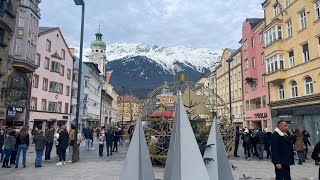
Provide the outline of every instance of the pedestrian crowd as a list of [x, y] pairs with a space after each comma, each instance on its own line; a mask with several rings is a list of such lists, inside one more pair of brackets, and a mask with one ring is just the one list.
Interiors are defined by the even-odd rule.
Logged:
[[[30, 143], [34, 144], [36, 156], [35, 161], [35, 167], [38, 168], [42, 167], [43, 155], [46, 162], [52, 160], [51, 156], [53, 147], [54, 144], [56, 148], [56, 153], [59, 162], [55, 164], [58, 166], [66, 164], [66, 162], [72, 162], [73, 150], [75, 143], [80, 147], [82, 140], [85, 140], [84, 152], [88, 152], [93, 149], [94, 137], [94, 133], [96, 133], [99, 147], [99, 157], [103, 156], [104, 143], [106, 144], [107, 156], [112, 155], [112, 153], [118, 151], [118, 143], [123, 139], [124, 131], [116, 126], [112, 127], [105, 127], [107, 126], [99, 127], [94, 129], [90, 127], [84, 127], [77, 135], [75, 133], [75, 127], [72, 123], [70, 132], [67, 131], [67, 127], [64, 125], [58, 128], [52, 126], [48, 127], [43, 131], [34, 128], [31, 133], [31, 137], [29, 136], [28, 127], [23, 127], [20, 129], [12, 128], [8, 127], [4, 129], [0, 129], [0, 150], [2, 166], [4, 168], [19, 167], [20, 157], [22, 153], [22, 164], [23, 168], [26, 168], [27, 151]], [[129, 134], [130, 139], [132, 137], [133, 129]], [[68, 149], [69, 154], [68, 159], [66, 159]], [[76, 136], [77, 136], [77, 142], [74, 141]]]
[[[265, 158], [269, 159], [270, 158], [275, 167], [276, 180], [291, 180], [290, 171], [290, 165], [295, 165], [295, 155], [298, 162], [298, 164], [301, 165], [308, 159], [308, 152], [311, 145], [309, 140], [310, 136], [309, 132], [306, 130], [300, 131], [298, 128], [290, 132], [288, 129], [288, 125], [286, 121], [280, 120], [277, 125], [277, 126], [273, 132], [268, 131], [268, 129], [263, 130], [260, 128], [254, 129], [242, 128], [236, 127], [236, 133], [234, 153], [234, 157], [240, 157], [238, 154], [238, 150], [241, 140], [244, 150], [244, 155], [247, 160], [254, 157], [262, 161]], [[319, 154], [320, 152], [320, 141], [315, 145], [312, 157], [316, 162], [320, 160]], [[264, 153], [264, 152], [266, 152], [266, 157]]]

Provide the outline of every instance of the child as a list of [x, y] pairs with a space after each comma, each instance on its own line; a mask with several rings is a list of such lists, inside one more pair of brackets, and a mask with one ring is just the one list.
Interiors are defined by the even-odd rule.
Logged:
[[103, 156], [103, 151], [104, 147], [105, 137], [104, 131], [101, 131], [99, 137], [99, 155], [100, 157]]

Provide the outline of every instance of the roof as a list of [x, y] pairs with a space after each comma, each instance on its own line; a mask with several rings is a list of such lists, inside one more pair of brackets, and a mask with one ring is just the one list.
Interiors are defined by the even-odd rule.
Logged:
[[96, 72], [96, 73], [98, 76], [100, 72], [101, 73], [98, 67], [98, 65], [92, 62], [82, 62], [85, 64]]
[[39, 27], [39, 34], [41, 34], [41, 33], [55, 29], [59, 28], [57, 27]]
[[265, 4], [270, 0], [266, 0], [260, 5], [265, 6]]
[[148, 117], [153, 118], [166, 117], [167, 118], [174, 117], [174, 111], [166, 111], [162, 112], [154, 112], [150, 114], [147, 115]]
[[263, 20], [265, 19], [262, 18], [249, 18], [245, 21], [249, 21], [250, 25], [252, 29], [257, 25]]

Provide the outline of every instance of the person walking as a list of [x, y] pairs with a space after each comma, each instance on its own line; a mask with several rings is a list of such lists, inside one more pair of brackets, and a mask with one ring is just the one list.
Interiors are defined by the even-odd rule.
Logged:
[[272, 133], [270, 132], [266, 132], [265, 141], [265, 149], [267, 153], [267, 158], [268, 160], [271, 156], [272, 157], [271, 151], [272, 137]]
[[265, 134], [262, 130], [261, 127], [259, 130], [258, 128], [257, 137], [257, 150], [260, 161], [261, 160], [263, 159], [264, 150], [265, 142]]
[[38, 168], [42, 167], [42, 160], [43, 152], [47, 143], [46, 137], [44, 135], [43, 131], [39, 131], [38, 135], [34, 137], [35, 148], [36, 152], [35, 167]]
[[57, 129], [54, 134], [54, 140], [56, 148], [56, 155], [59, 156], [58, 147], [59, 142], [58, 141], [60, 134], [59, 136], [60, 129]]
[[5, 134], [3, 129], [0, 129], [0, 151], [1, 155], [0, 162], [2, 162], [4, 157], [4, 152], [3, 145], [4, 147]]
[[54, 128], [52, 125], [49, 130], [48, 128], [45, 134], [46, 139], [47, 141], [45, 149], [45, 161], [50, 161], [51, 159], [51, 153], [53, 145], [54, 139]]
[[4, 152], [5, 156], [4, 158], [2, 167], [5, 168], [11, 168], [10, 164], [9, 166], [9, 161], [10, 157], [12, 154], [12, 152], [15, 148], [16, 141], [15, 132], [14, 130], [10, 130], [5, 138], [4, 143]]
[[244, 130], [244, 134], [242, 136], [244, 150], [245, 158], [249, 160], [251, 155], [251, 147], [250, 134], [248, 129], [247, 128]]
[[299, 129], [295, 129], [295, 134], [293, 135], [294, 149], [297, 152], [299, 160], [298, 164], [301, 165], [303, 165], [301, 164], [305, 161], [304, 158], [304, 151], [305, 147], [304, 149], [305, 144], [304, 146], [303, 136], [300, 132]]
[[11, 155], [10, 158], [10, 166], [14, 165], [15, 166], [17, 153], [18, 147], [18, 142], [17, 144], [18, 140], [19, 133], [15, 130], [13, 128], [12, 132], [13, 130], [12, 134], [13, 133], [16, 140], [15, 146], [14, 150], [13, 150]]
[[304, 157], [304, 159], [308, 159], [307, 155], [308, 153], [308, 146], [312, 147], [311, 146], [311, 144], [309, 140], [310, 136], [309, 132], [305, 130], [302, 131], [302, 132], [304, 144], [305, 144]]
[[239, 156], [238, 155], [238, 149], [240, 141], [240, 133], [241, 135], [240, 131], [240, 127], [238, 126], [236, 126], [236, 131], [235, 146], [234, 153], [234, 157], [241, 157]]
[[85, 134], [84, 134], [86, 142], [85, 143], [85, 149], [87, 153], [90, 149], [91, 140], [93, 139], [93, 133], [90, 127], [89, 127], [85, 130]]
[[96, 129], [96, 134], [97, 140], [99, 138], [100, 134], [101, 131], [99, 127]]
[[102, 132], [101, 130], [98, 138], [99, 140], [99, 155], [100, 157], [103, 156], [103, 152], [105, 139], [105, 135], [104, 128], [102, 128]]
[[294, 164], [294, 154], [293, 145], [290, 137], [288, 134], [288, 125], [286, 121], [282, 120], [279, 120], [277, 124], [277, 128], [275, 128], [274, 132], [272, 135], [272, 143], [271, 147], [272, 155], [272, 163], [274, 164], [275, 168], [276, 180], [291, 180], [290, 168], [291, 167], [289, 166]]
[[129, 142], [131, 142], [133, 134], [134, 129], [133, 125], [131, 125], [128, 130], [129, 138]]
[[111, 128], [110, 127], [108, 128], [107, 129], [105, 133], [106, 142], [107, 150], [107, 156], [111, 155], [112, 157], [112, 146], [114, 138], [114, 134]]
[[[319, 162], [320, 160], [320, 140], [315, 146], [311, 156], [312, 159]], [[318, 177], [320, 180], [320, 165], [319, 168], [319, 172]]]
[[63, 125], [60, 130], [58, 141], [59, 142], [58, 144], [58, 148], [57, 146], [58, 150], [59, 158], [59, 163], [55, 164], [57, 165], [61, 165], [65, 164], [66, 158], [66, 150], [68, 147], [69, 139], [69, 135], [66, 129], [66, 127], [67, 126]]
[[71, 130], [69, 134], [69, 160], [67, 162], [71, 163], [72, 161], [73, 152], [73, 148], [75, 141], [74, 143], [75, 133], [75, 125], [73, 124], [71, 124]]
[[114, 134], [113, 148], [113, 152], [118, 152], [118, 144], [121, 134], [121, 129], [117, 127], [115, 127]]
[[29, 134], [27, 132], [28, 129], [26, 127], [22, 127], [22, 128], [18, 136], [17, 140], [18, 148], [16, 158], [15, 168], [18, 168], [20, 156], [20, 155], [22, 151], [23, 161], [22, 159], [23, 168], [27, 167], [26, 166], [26, 153], [29, 146]]

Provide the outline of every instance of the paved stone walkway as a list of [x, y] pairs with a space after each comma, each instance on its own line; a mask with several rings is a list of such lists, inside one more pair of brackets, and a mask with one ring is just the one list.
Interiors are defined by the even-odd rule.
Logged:
[[[104, 150], [105, 155], [101, 159], [98, 155], [98, 146], [94, 145], [95, 149], [89, 152], [84, 152], [84, 148], [81, 149], [81, 158], [79, 163], [68, 163], [62, 166], [55, 166], [58, 160], [55, 156], [51, 162], [44, 162], [42, 168], [34, 168], [34, 158], [35, 160], [34, 146], [31, 146], [27, 156], [27, 168], [21, 168], [17, 169], [13, 168], [10, 169], [0, 168], [0, 180], [91, 180], [89, 179], [98, 180], [118, 180], [124, 161], [126, 153], [124, 148], [120, 146], [119, 148], [119, 152], [110, 157], [106, 157], [106, 150]], [[244, 179], [243, 174], [254, 179], [274, 179], [274, 168], [270, 161], [266, 160], [261, 161], [254, 159], [249, 161], [242, 158], [232, 159], [229, 162], [237, 168], [233, 171], [235, 179]], [[292, 166], [292, 176], [294, 180], [317, 179], [318, 167], [314, 165], [313, 161], [309, 160], [303, 165], [298, 165]], [[154, 169], [157, 179], [162, 179], [164, 169], [160, 167], [155, 167]], [[55, 148], [52, 153], [54, 155]]]

